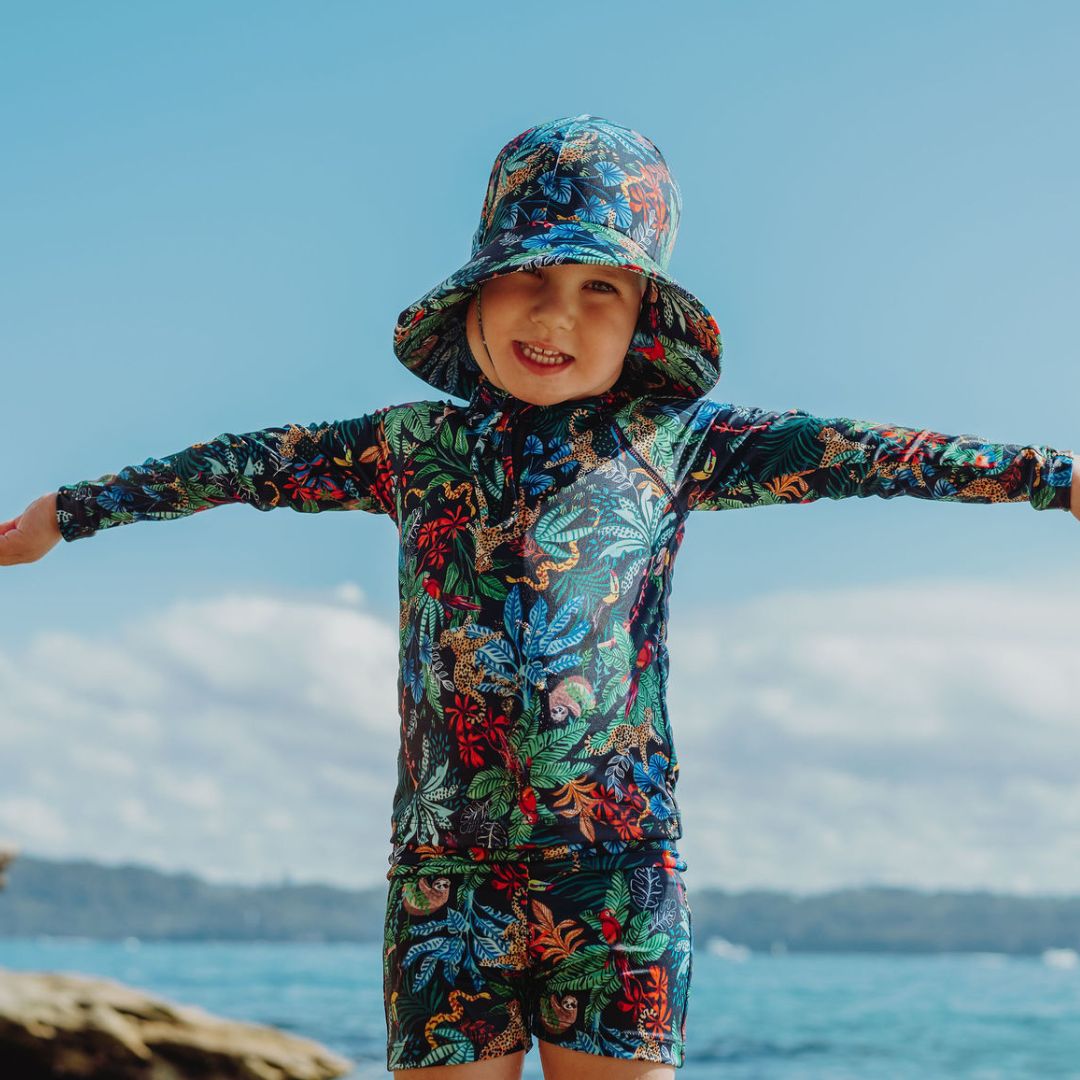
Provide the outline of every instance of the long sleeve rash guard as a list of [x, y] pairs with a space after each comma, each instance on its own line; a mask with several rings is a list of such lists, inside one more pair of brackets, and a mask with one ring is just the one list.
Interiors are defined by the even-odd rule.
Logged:
[[285, 507], [302, 512], [355, 509], [392, 516], [400, 536], [400, 749], [391, 823], [391, 871], [436, 857], [523, 858], [528, 850], [631, 852], [671, 848], [682, 833], [675, 791], [678, 767], [666, 701], [666, 625], [673, 566], [689, 511], [809, 503], [822, 498], [907, 496], [965, 503], [1027, 502], [1037, 510], [1070, 508], [1073, 454], [1042, 446], [996, 444], [974, 435], [951, 436], [894, 425], [718, 403], [635, 397], [619, 392], [543, 407], [525, 404], [482, 381], [467, 405], [424, 400], [348, 420], [224, 435], [138, 466], [58, 489], [57, 516], [63, 538], [70, 541], [113, 526], [144, 520], [168, 520], [239, 501], [264, 511]]

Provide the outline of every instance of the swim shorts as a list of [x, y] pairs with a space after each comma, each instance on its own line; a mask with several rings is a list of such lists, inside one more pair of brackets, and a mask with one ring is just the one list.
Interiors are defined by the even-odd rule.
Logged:
[[535, 1036], [566, 1048], [604, 1056], [682, 1065], [692, 958], [691, 912], [681, 871], [687, 866], [668, 842], [611, 855], [595, 850], [586, 856], [532, 851], [526, 860], [441, 855], [391, 869], [384, 933], [383, 982], [388, 1035], [387, 1070], [465, 1063], [531, 1049]]

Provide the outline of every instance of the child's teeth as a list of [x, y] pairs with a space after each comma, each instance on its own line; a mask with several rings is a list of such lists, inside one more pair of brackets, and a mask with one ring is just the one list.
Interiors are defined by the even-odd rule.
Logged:
[[550, 365], [559, 364], [565, 362], [564, 354], [556, 354], [545, 352], [540, 352], [533, 348], [521, 342], [522, 351], [532, 359], [540, 363]]

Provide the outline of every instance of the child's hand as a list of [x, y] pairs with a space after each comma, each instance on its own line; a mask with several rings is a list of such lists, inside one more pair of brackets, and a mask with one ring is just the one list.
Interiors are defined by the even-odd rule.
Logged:
[[35, 499], [20, 516], [0, 523], [0, 565], [11, 565], [36, 561], [48, 552], [62, 538], [56, 516], [56, 493], [52, 492]]

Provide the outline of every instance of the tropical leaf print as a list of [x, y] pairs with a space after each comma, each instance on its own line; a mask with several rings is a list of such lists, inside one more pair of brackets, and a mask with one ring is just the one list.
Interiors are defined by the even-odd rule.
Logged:
[[[579, 597], [564, 604], [549, 618], [548, 602], [540, 596], [525, 615], [519, 586], [515, 585], [508, 593], [504, 608], [505, 636], [493, 637], [477, 651], [489, 677], [480, 685], [484, 689], [513, 688], [522, 695], [523, 704], [527, 705], [534, 690], [545, 687], [548, 677], [575, 667], [580, 659], [573, 647], [583, 641], [589, 630], [589, 623], [577, 617], [583, 602]], [[496, 633], [478, 626], [474, 632], [478, 636]]]
[[602, 803], [595, 793], [601, 788], [597, 783], [586, 779], [575, 779], [569, 781], [556, 790], [553, 804], [554, 808], [567, 807], [557, 812], [563, 817], [576, 820], [581, 833], [590, 842], [595, 841], [597, 837], [595, 822], [596, 818], [595, 810]]
[[663, 870], [656, 867], [643, 866], [635, 869], [631, 875], [630, 888], [632, 898], [638, 907], [647, 910], [654, 910], [659, 904], [664, 892]]
[[505, 932], [513, 917], [480, 904], [472, 904], [473, 893], [468, 892], [464, 894], [469, 905], [463, 910], [449, 908], [443, 918], [417, 923], [411, 927], [411, 936], [419, 941], [405, 952], [403, 962], [405, 967], [413, 970], [413, 991], [418, 990], [441, 973], [452, 979], [460, 973], [468, 973], [477, 989], [486, 981], [481, 966], [504, 955], [506, 948], [504, 940]]
[[549, 514], [540, 514], [533, 533], [536, 544], [546, 554], [566, 559], [571, 553], [570, 545], [590, 536], [599, 523], [595, 517], [586, 513], [585, 508], [569, 505]]
[[551, 908], [535, 899], [531, 905], [532, 919], [530, 925], [533, 935], [530, 945], [531, 951], [543, 961], [563, 961], [569, 958], [580, 946], [585, 933], [584, 928], [571, 918], [563, 919], [556, 926]]
[[410, 830], [416, 834], [420, 843], [433, 842], [450, 823], [451, 808], [448, 804], [459, 796], [455, 786], [448, 782], [449, 761], [431, 763], [429, 756], [430, 741], [425, 737], [422, 741], [422, 755], [419, 769], [421, 780], [403, 813], [401, 827]]

